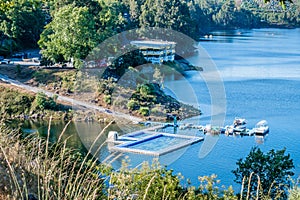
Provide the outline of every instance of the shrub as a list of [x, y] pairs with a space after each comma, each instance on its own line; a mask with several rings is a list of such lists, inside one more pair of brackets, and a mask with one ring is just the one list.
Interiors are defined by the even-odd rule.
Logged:
[[128, 109], [134, 111], [132, 110], [136, 110], [139, 109], [139, 105], [138, 101], [134, 100], [130, 100], [127, 104], [127, 107]]
[[0, 93], [1, 91], [0, 99], [1, 105], [0, 109], [0, 113], [6, 113], [9, 115], [15, 114], [19, 114], [23, 113], [24, 114], [28, 114], [30, 110], [31, 105], [34, 99], [35, 98], [31, 95], [22, 93], [17, 91], [17, 90], [6, 88], [2, 86], [0, 86]]
[[151, 88], [149, 84], [143, 84], [139, 86], [137, 91], [138, 91], [142, 98], [148, 98], [148, 96], [152, 95], [153, 91], [153, 90], [152, 86]]
[[185, 188], [180, 183], [183, 178], [181, 174], [175, 175], [172, 170], [168, 170], [160, 165], [155, 159], [151, 166], [145, 161], [140, 168], [128, 169], [129, 162], [123, 161], [121, 169], [118, 171], [111, 173], [110, 185], [113, 186], [108, 189], [108, 199], [139, 199], [156, 200], [167, 199], [190, 200], [236, 200], [238, 199], [231, 186], [227, 190], [223, 185], [221, 189], [219, 186], [220, 181], [216, 179], [216, 175], [199, 177], [200, 184], [198, 188], [191, 186]]
[[145, 116], [149, 116], [150, 115], [150, 111], [148, 107], [140, 107], [139, 112], [141, 115]]
[[112, 102], [111, 95], [107, 94], [109, 95], [104, 95], [104, 101], [105, 103], [110, 105]]
[[149, 199], [153, 200], [168, 199], [178, 199], [180, 196], [180, 191], [183, 189], [180, 185], [180, 180], [178, 176], [174, 175], [172, 171], [161, 167], [158, 162], [154, 162], [151, 167], [147, 162], [143, 162], [141, 169], [128, 169], [127, 164], [123, 162], [123, 165], [120, 171], [111, 173], [110, 185], [114, 186], [109, 189], [108, 194], [108, 199]]
[[48, 96], [44, 93], [40, 92], [36, 94], [35, 100], [33, 104], [34, 104], [34, 110], [37, 109], [45, 110], [46, 109], [51, 109], [55, 110], [56, 108], [56, 104], [55, 100], [51, 97], [46, 97]]

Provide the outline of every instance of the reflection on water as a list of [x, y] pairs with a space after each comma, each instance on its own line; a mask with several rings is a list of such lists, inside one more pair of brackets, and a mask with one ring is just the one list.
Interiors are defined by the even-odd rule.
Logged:
[[266, 141], [268, 134], [264, 135], [256, 135], [255, 138], [257, 144], [262, 144]]
[[[99, 147], [103, 146], [100, 152], [104, 155], [110, 154], [106, 148], [106, 142], [107, 136], [109, 131], [117, 131], [121, 135], [125, 133], [124, 130], [131, 131], [142, 127], [134, 127], [136, 126], [128, 127], [125, 125], [121, 125], [116, 123], [109, 126], [106, 131], [102, 133], [102, 131], [106, 126], [107, 124], [100, 123], [94, 122], [71, 122], [66, 129], [64, 133], [61, 138], [63, 140], [68, 140], [68, 146], [78, 149], [83, 152], [90, 150], [92, 154], [95, 154], [98, 150]], [[25, 120], [22, 125], [22, 129], [23, 133], [28, 134], [32, 133], [37, 132], [42, 136], [46, 137], [48, 133], [49, 125], [49, 121], [41, 120]], [[55, 120], [51, 122], [50, 131], [50, 142], [55, 142], [59, 138], [67, 123], [63, 121], [55, 121]], [[98, 152], [96, 156], [101, 156]]]
[[[22, 130], [24, 133], [37, 132], [38, 132], [41, 136], [46, 137], [48, 133], [49, 123], [49, 121], [43, 120], [25, 120], [24, 122], [23, 120]], [[68, 144], [70, 147], [74, 147], [83, 151], [85, 151], [85, 148], [80, 139], [77, 133], [76, 127], [75, 127], [74, 123], [70, 123], [67, 128], [65, 132], [62, 136], [62, 140], [68, 140]], [[50, 129], [50, 136], [49, 138], [51, 142], [56, 142], [59, 137], [64, 129], [66, 125], [66, 122], [62, 121], [57, 121], [53, 120], [51, 124]]]

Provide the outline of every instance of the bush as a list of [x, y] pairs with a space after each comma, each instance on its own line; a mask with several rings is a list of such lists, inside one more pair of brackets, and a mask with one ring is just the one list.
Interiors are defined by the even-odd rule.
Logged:
[[153, 92], [151, 87], [149, 85], [145, 84], [142, 84], [144, 85], [140, 85], [138, 88], [138, 91], [142, 97], [147, 97], [147, 96], [152, 94], [152, 92]]
[[104, 95], [104, 101], [105, 103], [110, 105], [112, 102], [111, 95]]
[[148, 107], [140, 107], [139, 112], [141, 115], [145, 116], [149, 116], [150, 115], [150, 111]]
[[188, 200], [236, 200], [238, 199], [231, 186], [227, 189], [222, 185], [222, 189], [218, 186], [220, 181], [216, 179], [216, 175], [199, 177], [200, 184], [198, 188], [190, 186], [186, 188], [181, 185], [180, 182], [183, 178], [182, 174], [175, 175], [172, 170], [168, 170], [160, 165], [155, 159], [151, 166], [146, 162], [143, 163], [141, 168], [128, 169], [128, 163], [123, 161], [121, 169], [118, 171], [112, 172], [110, 176], [110, 184], [114, 186], [108, 190], [108, 199], [137, 199], [158, 200], [165, 199]]
[[139, 109], [139, 105], [138, 101], [134, 100], [130, 100], [127, 104], [127, 106], [128, 110], [132, 110], [131, 111]]
[[4, 114], [5, 113], [9, 115], [18, 114], [28, 114], [30, 110], [30, 108], [34, 99], [35, 98], [31, 95], [26, 94], [18, 92], [17, 90], [6, 88], [2, 86], [0, 86], [0, 94], [1, 92], [0, 99], [1, 104], [0, 111], [0, 112]]
[[123, 165], [120, 171], [111, 173], [111, 177], [110, 184], [115, 186], [109, 190], [108, 195], [108, 199], [151, 199], [155, 200], [166, 199], [179, 199], [182, 188], [180, 185], [180, 180], [178, 176], [174, 175], [172, 171], [161, 167], [158, 162], [153, 163], [152, 166], [145, 162], [140, 169], [130, 169], [126, 166], [129, 164], [123, 162]]
[[33, 109], [39, 109], [43, 110], [47, 109], [54, 110], [58, 107], [55, 106], [57, 106], [55, 100], [53, 98], [49, 97], [47, 97], [45, 93], [40, 92], [36, 94], [35, 101], [34, 100], [35, 108]]
[[0, 109], [0, 115], [5, 118], [6, 117], [10, 117], [8, 118], [14, 117], [30, 115], [32, 110], [33, 111], [41, 111], [47, 110], [47, 113], [54, 113], [59, 110], [63, 111], [67, 111], [70, 107], [70, 106], [61, 105], [56, 103], [58, 96], [54, 94], [52, 98], [47, 97], [44, 93], [37, 93], [34, 97], [34, 95], [21, 92], [15, 89], [7, 88], [0, 86], [0, 94], [1, 92], [0, 99], [1, 104]]

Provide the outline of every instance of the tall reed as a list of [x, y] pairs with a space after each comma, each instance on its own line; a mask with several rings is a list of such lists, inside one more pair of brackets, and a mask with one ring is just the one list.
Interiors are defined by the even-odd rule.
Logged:
[[111, 121], [100, 133], [86, 155], [82, 156], [78, 151], [67, 147], [67, 143], [68, 139], [62, 140], [62, 137], [69, 123], [66, 126], [60, 135], [57, 142], [53, 143], [49, 142], [51, 125], [51, 118], [50, 118], [47, 136], [45, 140], [37, 135], [32, 135], [22, 140], [18, 132], [12, 132], [3, 126], [3, 122], [0, 128], [0, 165], [6, 172], [5, 180], [0, 180], [5, 182], [5, 189], [8, 199], [39, 199], [43, 200], [58, 199], [100, 199], [104, 198], [103, 188], [105, 180], [99, 176], [99, 173], [109, 171], [107, 167], [98, 163], [96, 158], [92, 157], [90, 153], [96, 142], [104, 133], [108, 127], [113, 123]]

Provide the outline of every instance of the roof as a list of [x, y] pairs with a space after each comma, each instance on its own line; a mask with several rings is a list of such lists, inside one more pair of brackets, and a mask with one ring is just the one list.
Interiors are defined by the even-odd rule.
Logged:
[[169, 46], [174, 46], [177, 44], [174, 42], [170, 41], [154, 40], [137, 40], [135, 41], [131, 41], [130, 44], [135, 45], [139, 47], [150, 48], [161, 48]]

